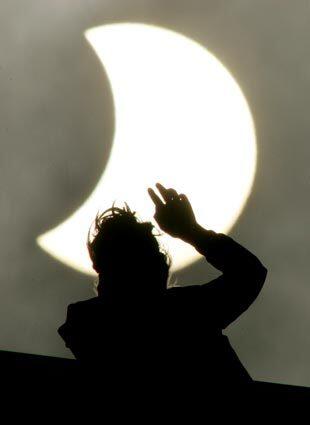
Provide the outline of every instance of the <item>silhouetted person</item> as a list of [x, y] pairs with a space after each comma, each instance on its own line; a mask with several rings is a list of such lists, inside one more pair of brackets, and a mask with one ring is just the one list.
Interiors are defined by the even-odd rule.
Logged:
[[153, 225], [148, 222], [139, 222], [126, 204], [124, 209], [113, 207], [96, 216], [94, 235], [88, 237], [88, 247], [93, 266], [99, 275], [98, 296], [94, 298], [69, 305], [65, 324], [58, 331], [74, 355], [86, 369], [88, 375], [114, 390], [139, 386], [141, 392], [160, 386], [166, 394], [191, 392], [199, 386], [202, 393], [210, 391], [215, 385], [224, 388], [252, 382], [251, 378], [241, 363], [222, 331], [248, 308], [259, 294], [266, 277], [266, 269], [255, 256], [228, 236], [204, 229], [196, 221], [190, 202], [184, 194], [179, 195], [174, 189], [165, 189], [162, 185], [156, 184], [163, 200], [151, 189], [147, 189], [157, 209], [154, 216], [161, 229], [170, 235], [190, 244], [214, 266], [222, 272], [221, 276], [206, 284], [192, 286], [167, 288], [170, 263], [170, 258], [159, 245], [152, 231]]

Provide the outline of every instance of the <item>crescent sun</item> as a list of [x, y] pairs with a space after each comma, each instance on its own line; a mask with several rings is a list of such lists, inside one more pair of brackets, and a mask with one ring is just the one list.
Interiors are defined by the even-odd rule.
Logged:
[[[254, 124], [248, 105], [237, 83], [225, 67], [203, 46], [185, 36], [167, 29], [139, 23], [120, 23], [93, 28], [86, 31], [85, 36], [104, 66], [109, 79], [114, 99], [115, 115], [115, 133], [110, 159], [96, 187], [82, 206], [62, 223], [36, 238], [39, 246], [58, 260], [83, 273], [94, 275], [86, 247], [87, 232], [98, 210], [102, 211], [111, 206], [115, 199], [122, 204], [124, 200], [144, 220], [155, 222], [153, 218], [153, 205], [147, 194], [147, 187], [152, 186], [158, 181], [188, 195], [200, 224], [216, 231], [228, 232], [238, 218], [251, 191], [256, 167], [256, 146]], [[197, 260], [200, 256], [192, 247], [167, 235], [162, 235], [161, 242], [171, 253], [173, 260], [172, 272], [178, 270]]]

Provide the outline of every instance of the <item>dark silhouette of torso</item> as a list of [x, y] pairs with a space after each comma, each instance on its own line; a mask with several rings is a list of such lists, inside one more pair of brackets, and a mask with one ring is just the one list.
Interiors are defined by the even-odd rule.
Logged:
[[[239, 360], [228, 339], [221, 331], [225, 328], [247, 309], [257, 296], [261, 289], [266, 277], [266, 269], [255, 256], [228, 236], [210, 231], [205, 231], [194, 246], [213, 266], [222, 271], [222, 275], [216, 279], [203, 285], [170, 288], [149, 295], [130, 292], [123, 294], [103, 292], [100, 296], [84, 301], [69, 305], [66, 323], [59, 328], [59, 333], [89, 376], [96, 377], [108, 386], [126, 385], [129, 389], [133, 384], [143, 391], [150, 386], [159, 385], [168, 393], [178, 391], [184, 393], [198, 384], [202, 390], [218, 385], [223, 387], [245, 383], [250, 383], [252, 379]], [[128, 288], [135, 286], [130, 280], [126, 284]]]

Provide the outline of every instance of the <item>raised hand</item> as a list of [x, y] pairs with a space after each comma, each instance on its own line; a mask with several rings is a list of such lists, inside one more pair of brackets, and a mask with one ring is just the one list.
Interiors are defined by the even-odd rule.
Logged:
[[157, 195], [153, 189], [148, 188], [148, 192], [155, 205], [155, 212], [154, 217], [160, 228], [171, 236], [179, 238], [183, 240], [188, 240], [197, 226], [197, 224], [192, 207], [186, 195], [184, 194], [178, 194], [176, 190], [171, 188], [167, 189], [159, 183], [155, 184], [164, 201]]

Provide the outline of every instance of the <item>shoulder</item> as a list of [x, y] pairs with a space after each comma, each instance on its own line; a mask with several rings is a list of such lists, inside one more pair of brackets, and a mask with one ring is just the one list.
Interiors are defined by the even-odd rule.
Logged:
[[86, 310], [100, 304], [101, 302], [102, 301], [98, 298], [100, 297], [94, 297], [89, 299], [69, 304], [67, 309], [69, 310], [67, 311], [75, 311]]
[[201, 289], [200, 285], [189, 285], [185, 286], [182, 286], [172, 287], [166, 290], [166, 297], [169, 299], [179, 299], [177, 300], [185, 299], [189, 300], [190, 299], [197, 296], [201, 293]]
[[93, 312], [97, 310], [97, 306], [100, 306], [102, 303], [101, 298], [100, 300], [98, 296], [93, 298], [69, 304], [67, 308], [67, 320], [70, 320], [79, 317], [83, 317], [88, 316]]
[[67, 315], [65, 323], [58, 329], [58, 332], [62, 337], [66, 337], [68, 334], [73, 332], [75, 328], [80, 328], [85, 325], [88, 321], [92, 319], [94, 315], [94, 313], [97, 309], [95, 306], [99, 304], [102, 301], [97, 299], [97, 297], [86, 300], [80, 301], [73, 303], [69, 304], [67, 308]]

